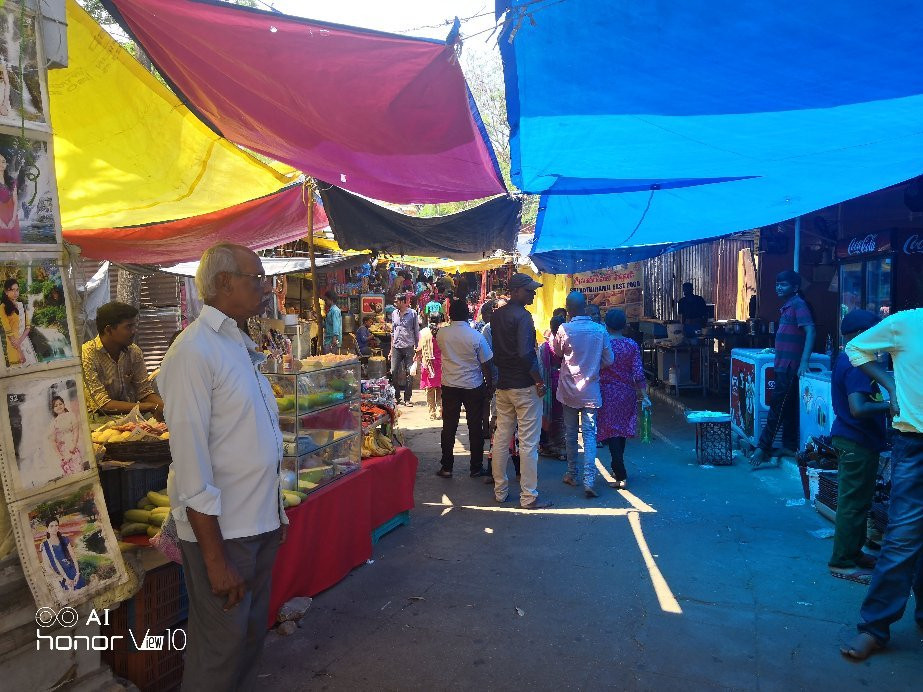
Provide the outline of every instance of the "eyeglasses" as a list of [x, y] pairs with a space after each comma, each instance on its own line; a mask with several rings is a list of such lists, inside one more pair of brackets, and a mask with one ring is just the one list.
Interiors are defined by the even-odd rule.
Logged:
[[273, 278], [264, 273], [250, 273], [235, 271], [230, 273], [235, 275], [244, 277], [248, 277], [254, 280], [256, 284], [261, 285], [266, 285]]

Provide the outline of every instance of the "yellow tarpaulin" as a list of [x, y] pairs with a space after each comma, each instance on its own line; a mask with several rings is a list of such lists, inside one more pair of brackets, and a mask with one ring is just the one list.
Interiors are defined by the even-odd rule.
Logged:
[[572, 276], [564, 274], [550, 274], [538, 272], [533, 272], [529, 265], [519, 267], [519, 271], [528, 275], [543, 285], [538, 289], [533, 304], [527, 308], [533, 317], [537, 334], [537, 339], [540, 344], [543, 340], [542, 335], [549, 328], [553, 310], [558, 307], [565, 307], [566, 298], [572, 287]]
[[171, 92], [108, 35], [74, 0], [67, 0], [69, 67], [49, 71], [50, 116], [54, 132], [54, 151], [63, 229], [107, 228], [167, 221], [213, 212], [275, 192], [291, 181], [296, 173], [284, 167], [277, 171], [211, 131]]
[[413, 256], [400, 256], [392, 258], [396, 261], [409, 266], [419, 268], [438, 269], [450, 273], [457, 271], [461, 273], [485, 271], [503, 266], [512, 260], [504, 257], [486, 259], [473, 262], [459, 262], [451, 259]]

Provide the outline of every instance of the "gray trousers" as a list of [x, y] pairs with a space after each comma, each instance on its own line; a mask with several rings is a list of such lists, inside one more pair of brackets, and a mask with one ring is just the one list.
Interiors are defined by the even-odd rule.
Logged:
[[257, 666], [267, 628], [272, 568], [279, 544], [280, 530], [251, 537], [225, 540], [226, 551], [248, 586], [243, 600], [226, 613], [223, 608], [227, 599], [213, 594], [200, 548], [196, 542], [180, 541], [186, 583], [189, 599], [189, 613], [182, 689], [189, 692], [247, 690], [255, 689]]

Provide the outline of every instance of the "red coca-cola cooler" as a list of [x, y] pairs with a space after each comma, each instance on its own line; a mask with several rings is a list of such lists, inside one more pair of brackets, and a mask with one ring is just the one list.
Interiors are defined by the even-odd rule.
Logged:
[[865, 309], [884, 317], [898, 310], [923, 306], [923, 230], [908, 230], [888, 229], [838, 241], [836, 251], [839, 267], [838, 279], [840, 302], [839, 321], [853, 309]]

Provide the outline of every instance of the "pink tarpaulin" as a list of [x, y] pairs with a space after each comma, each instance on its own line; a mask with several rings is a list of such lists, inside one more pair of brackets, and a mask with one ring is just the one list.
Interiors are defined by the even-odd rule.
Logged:
[[441, 43], [339, 26], [240, 7], [190, 0], [104, 0], [104, 4], [134, 37], [185, 101], [226, 138], [317, 177], [363, 195], [395, 203], [432, 203], [474, 199], [505, 192], [490, 146], [485, 140], [453, 48]]
[[[302, 199], [303, 187], [296, 185], [267, 196], [211, 213], [168, 222], [130, 227], [63, 231], [65, 240], [79, 246], [84, 257], [136, 264], [171, 264], [199, 259], [206, 248], [219, 241], [238, 243], [257, 250], [273, 247], [307, 236], [307, 222], [306, 209]], [[314, 229], [323, 228], [328, 222], [322, 207], [315, 204]]]

